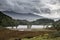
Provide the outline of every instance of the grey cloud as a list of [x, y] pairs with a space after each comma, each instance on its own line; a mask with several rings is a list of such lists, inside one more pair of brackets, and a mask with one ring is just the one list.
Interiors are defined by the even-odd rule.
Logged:
[[57, 0], [50, 0], [50, 2], [48, 3], [55, 5], [57, 2]]
[[50, 14], [51, 12], [52, 11], [48, 8], [40, 8], [41, 12], [44, 13]]
[[[17, 13], [22, 13], [23, 12], [23, 13], [29, 13], [29, 12], [32, 12], [33, 13], [33, 12], [38, 12], [40, 8], [42, 6], [42, 3], [40, 3], [40, 0], [6, 0], [4, 1], [4, 0], [1, 0], [0, 3], [1, 4], [0, 8], [1, 10], [6, 10], [6, 11], [9, 11], [11, 10], [17, 12]], [[37, 9], [38, 11], [36, 11]], [[5, 2], [3, 3], [3, 2]], [[41, 4], [41, 5], [40, 5]], [[38, 8], [38, 9], [37, 8]], [[35, 10], [34, 10], [35, 9]]]
[[[41, 16], [41, 14], [45, 14], [46, 14], [46, 13], [50, 15], [54, 10], [60, 9], [59, 5], [60, 7], [60, 0], [0, 0], [0, 11], [13, 11], [17, 13], [37, 13], [34, 15], [39, 14], [37, 15]], [[56, 11], [58, 15], [60, 14]], [[52, 10], [51, 11], [51, 9], [52, 9]], [[45, 16], [46, 16], [47, 15], [45, 15]]]

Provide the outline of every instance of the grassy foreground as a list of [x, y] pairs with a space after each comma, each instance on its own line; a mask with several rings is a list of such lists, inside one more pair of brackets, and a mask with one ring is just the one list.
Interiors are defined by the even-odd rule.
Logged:
[[[60, 40], [60, 37], [55, 38], [51, 38], [50, 39], [49, 34], [55, 32], [53, 31], [23, 31], [11, 30], [3, 28], [0, 28], [0, 40], [14, 40], [16, 38], [20, 38], [22, 40]], [[53, 35], [52, 34], [52, 36], [53, 36]]]
[[46, 36], [40, 37], [42, 36], [35, 36], [37, 37], [29, 38], [31, 39], [25, 38], [21, 40], [60, 40], [60, 37], [53, 38], [49, 38]]

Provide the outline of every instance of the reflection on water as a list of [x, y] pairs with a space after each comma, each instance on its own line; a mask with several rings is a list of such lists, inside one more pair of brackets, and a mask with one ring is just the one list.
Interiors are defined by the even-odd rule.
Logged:
[[[43, 25], [33, 25], [32, 24], [31, 29], [34, 28], [43, 28], [47, 26], [45, 25], [46, 26]], [[18, 28], [27, 28], [27, 25], [19, 25]]]
[[[14, 25], [13, 29], [15, 30], [21, 30], [20, 31], [28, 30], [28, 31], [32, 29], [39, 29], [46, 28], [47, 26], [47, 25], [32, 25], [30, 29], [26, 28], [29, 26], [25, 25], [19, 25], [18, 24], [17, 29], [16, 28]], [[8, 29], [12, 29], [12, 28], [13, 27], [7, 27]], [[48, 25], [48, 26], [49, 27], [53, 26], [52, 25]]]

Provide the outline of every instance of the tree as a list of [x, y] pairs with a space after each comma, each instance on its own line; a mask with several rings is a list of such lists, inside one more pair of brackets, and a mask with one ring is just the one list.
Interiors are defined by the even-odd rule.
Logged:
[[55, 22], [51, 25], [54, 25], [51, 27], [57, 30], [60, 30], [60, 20]]
[[31, 22], [27, 24], [27, 29], [31, 29], [32, 25]]

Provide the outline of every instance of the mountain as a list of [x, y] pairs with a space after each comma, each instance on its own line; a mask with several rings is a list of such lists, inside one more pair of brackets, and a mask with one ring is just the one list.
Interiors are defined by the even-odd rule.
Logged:
[[37, 24], [35, 25], [43, 24], [47, 24], [55, 22], [53, 21], [55, 20], [44, 18], [42, 19], [37, 19], [37, 20], [32, 22], [32, 24]]
[[0, 28], [2, 26], [3, 27], [12, 26], [10, 27], [21, 25], [27, 25], [29, 22], [25, 20], [16, 20], [9, 16], [0, 11]]
[[0, 11], [0, 26], [9, 26], [11, 24], [12, 20], [12, 18], [4, 14], [2, 14], [4, 13]]
[[18, 13], [11, 11], [4, 11], [4, 14], [8, 15], [14, 19], [24, 20], [33, 21], [38, 20], [36, 19], [44, 18], [41, 16], [39, 16], [32, 13]]
[[36, 21], [32, 21], [32, 22], [25, 20], [19, 20], [21, 19], [17, 20], [19, 19], [14, 19], [11, 17], [1, 12], [0, 13], [0, 26], [5, 26], [3, 27], [8, 26], [12, 26], [25, 25], [31, 24], [34, 25], [32, 24], [37, 25], [44, 24], [53, 23], [54, 21], [55, 20], [45, 18], [41, 19], [37, 19]]

